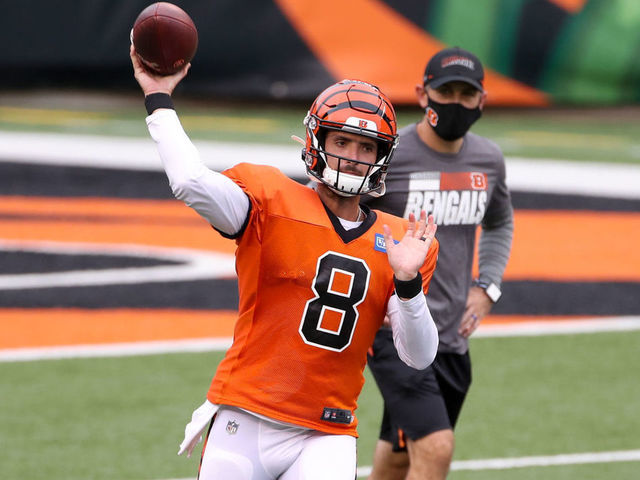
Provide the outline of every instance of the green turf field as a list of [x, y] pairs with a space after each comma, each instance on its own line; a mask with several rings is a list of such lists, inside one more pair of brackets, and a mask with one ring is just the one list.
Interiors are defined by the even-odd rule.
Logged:
[[[175, 456], [186, 423], [192, 410], [200, 404], [221, 353], [206, 353], [8, 363], [1, 363], [2, 393], [0, 397], [0, 476], [3, 480], [76, 479], [162, 479], [194, 477], [198, 460]], [[640, 449], [640, 381], [640, 332], [628, 332], [531, 337], [481, 338], [472, 340], [475, 382], [460, 419], [455, 460], [462, 460]], [[636, 479], [640, 466], [637, 462], [628, 462], [522, 468], [505, 470], [453, 471], [449, 477], [454, 480], [509, 479]], [[380, 397], [369, 375], [357, 411], [360, 421], [359, 466], [370, 465], [380, 413]]]
[[[506, 156], [515, 156], [593, 161], [640, 163], [640, 109], [628, 107], [614, 110], [596, 109], [532, 109], [528, 110], [488, 109], [483, 117], [472, 130], [499, 143]], [[0, 131], [24, 130], [66, 133], [148, 137], [142, 100], [135, 96], [122, 98], [117, 96], [111, 103], [103, 101], [61, 100], [46, 108], [37, 107], [38, 101], [11, 97], [9, 100], [0, 98]], [[305, 136], [302, 121], [307, 107], [302, 105], [277, 107], [273, 106], [201, 104], [189, 99], [182, 99], [177, 94], [175, 102], [185, 128], [193, 139], [238, 142], [291, 143], [291, 135]], [[402, 107], [398, 109], [398, 125], [403, 126], [420, 119], [422, 114], [417, 107]]]

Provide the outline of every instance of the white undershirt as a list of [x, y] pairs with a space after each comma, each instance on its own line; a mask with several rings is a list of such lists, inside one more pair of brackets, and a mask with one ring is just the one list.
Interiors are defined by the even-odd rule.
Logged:
[[351, 221], [343, 219], [339, 217], [337, 217], [339, 220], [343, 228], [348, 231], [358, 227], [362, 224], [362, 221]]
[[[242, 189], [229, 178], [206, 167], [200, 158], [199, 153], [183, 129], [174, 110], [166, 109], [158, 109], [146, 119], [149, 131], [156, 144], [173, 193], [175, 197], [194, 209], [216, 229], [230, 235], [238, 233], [243, 226], [250, 208], [249, 199]], [[419, 294], [408, 300], [400, 300], [395, 294], [389, 299], [387, 313], [393, 333], [394, 342], [400, 358], [409, 366], [419, 369], [426, 368], [435, 358], [438, 345], [438, 333], [428, 308], [424, 294]], [[361, 223], [339, 219], [346, 230], [358, 227]]]

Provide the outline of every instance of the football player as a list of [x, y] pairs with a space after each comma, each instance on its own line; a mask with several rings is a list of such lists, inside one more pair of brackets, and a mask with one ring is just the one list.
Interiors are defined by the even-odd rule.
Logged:
[[239, 303], [233, 343], [217, 369], [203, 405], [194, 412], [179, 453], [190, 453], [209, 424], [199, 475], [201, 479], [312, 479], [353, 480], [356, 473], [356, 402], [363, 384], [367, 350], [387, 316], [400, 357], [410, 366], [419, 370], [429, 366], [437, 351], [438, 335], [424, 297], [436, 263], [438, 247], [433, 219], [423, 212], [406, 220], [360, 206], [359, 199], [362, 194], [382, 195], [388, 166], [397, 143], [395, 111], [387, 98], [377, 87], [361, 81], [345, 80], [329, 87], [318, 96], [305, 118], [306, 136], [303, 158], [309, 177], [317, 183], [313, 190], [292, 180], [273, 167], [241, 163], [221, 173], [207, 169], [182, 127], [169, 96], [190, 66], [171, 76], [156, 76], [143, 68], [131, 47], [134, 74], [145, 95], [148, 128], [156, 144], [174, 195], [198, 212], [223, 236], [235, 239]]

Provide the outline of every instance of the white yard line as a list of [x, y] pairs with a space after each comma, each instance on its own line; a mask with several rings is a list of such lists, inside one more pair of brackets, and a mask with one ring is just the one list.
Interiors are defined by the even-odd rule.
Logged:
[[[220, 351], [228, 349], [231, 344], [231, 338], [199, 338], [181, 340], [79, 345], [6, 349], [0, 350], [0, 362], [14, 362], [76, 358], [133, 356], [172, 353]], [[626, 316], [628, 317], [605, 317], [558, 321], [545, 320], [536, 322], [517, 323], [500, 325], [482, 325], [474, 335], [479, 338], [573, 334], [640, 330], [640, 317]]]
[[[155, 144], [151, 139], [65, 134], [17, 132], [0, 132], [0, 161], [88, 167], [156, 171], [162, 170]], [[566, 161], [549, 159], [527, 159], [515, 157], [507, 157], [507, 183], [512, 190], [524, 191], [592, 195], [636, 199], [640, 199], [640, 166], [623, 164]], [[290, 177], [305, 178], [304, 164], [300, 159], [300, 145], [245, 144], [194, 140], [202, 159], [209, 167], [219, 171], [241, 162], [268, 164], [277, 167]]]
[[595, 452], [553, 455], [549, 456], [536, 456], [505, 458], [486, 459], [459, 461], [454, 461], [452, 465], [452, 470], [495, 470], [519, 468], [551, 466], [558, 465], [570, 465], [600, 463], [625, 462], [631, 462], [640, 461], [640, 450], [628, 450], [624, 451]]
[[26, 348], [0, 349], [0, 362], [15, 362], [77, 358], [108, 357], [118, 357], [177, 353], [223, 351], [227, 350], [231, 344], [231, 338], [202, 338], [196, 339], [138, 342], [101, 344], [92, 344], [61, 346]]
[[[635, 462], [640, 461], [640, 450], [628, 450], [624, 451], [595, 452], [542, 456], [502, 458], [454, 461], [451, 466], [452, 471], [468, 470], [468, 471], [491, 470], [496, 470], [564, 465], [575, 465], [601, 463], [624, 462]], [[358, 478], [363, 478], [369, 475], [371, 471], [371, 466], [362, 466], [357, 469]], [[163, 479], [166, 480], [195, 480], [194, 476], [189, 478], [173, 479]]]
[[613, 316], [611, 317], [594, 317], [566, 320], [557, 320], [552, 317], [544, 318], [536, 317], [536, 321], [524, 322], [517, 322], [505, 324], [481, 324], [474, 336], [478, 338], [495, 337], [528, 336], [574, 334], [640, 330], [640, 316]]

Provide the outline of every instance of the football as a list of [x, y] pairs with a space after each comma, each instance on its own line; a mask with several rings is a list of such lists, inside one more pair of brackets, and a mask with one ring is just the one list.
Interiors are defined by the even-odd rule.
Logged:
[[144, 66], [155, 73], [162, 75], [170, 75], [178, 71], [191, 61], [196, 52], [198, 44], [198, 34], [195, 24], [187, 13], [176, 5], [166, 2], [158, 2], [148, 6], [140, 13], [134, 23], [131, 33], [131, 41], [139, 58]]

